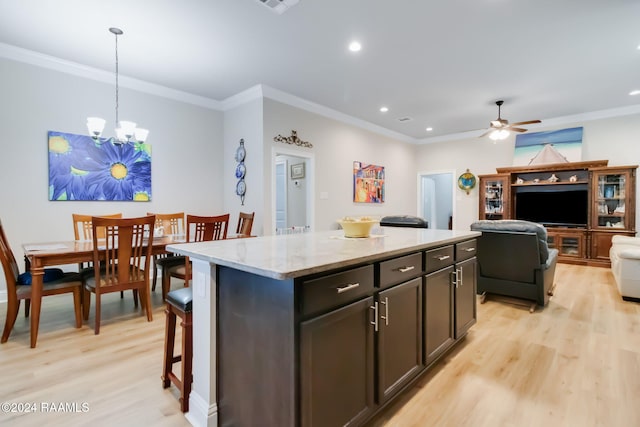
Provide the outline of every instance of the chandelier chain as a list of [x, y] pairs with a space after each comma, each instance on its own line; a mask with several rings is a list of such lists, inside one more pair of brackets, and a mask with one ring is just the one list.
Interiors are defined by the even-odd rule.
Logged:
[[115, 73], [116, 83], [115, 87], [116, 113], [116, 122], [115, 120], [116, 126], [119, 122], [118, 112], [119, 106], [119, 73], [118, 50], [118, 35], [116, 32], [115, 37]]

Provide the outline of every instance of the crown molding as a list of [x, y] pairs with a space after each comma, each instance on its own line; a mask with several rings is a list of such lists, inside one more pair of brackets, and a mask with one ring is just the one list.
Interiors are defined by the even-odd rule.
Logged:
[[[329, 118], [361, 128], [396, 140], [414, 144], [426, 144], [468, 139], [478, 136], [487, 129], [482, 129], [419, 139], [411, 137], [354, 117], [330, 108], [265, 85], [260, 84], [220, 101], [177, 90], [119, 74], [119, 85], [137, 91], [218, 111], [226, 111], [257, 99], [267, 98]], [[3, 43], [0, 43], [0, 57], [41, 67], [109, 84], [113, 84], [113, 73]], [[532, 125], [532, 129], [545, 128], [635, 114], [640, 114], [640, 104], [630, 106], [544, 119], [542, 124]]]
[[221, 102], [222, 110], [227, 111], [238, 107], [244, 104], [248, 103], [257, 99], [263, 99], [263, 94], [262, 85], [256, 85], [252, 87], [229, 97], [225, 99]]
[[298, 97], [268, 86], [262, 84], [263, 96], [267, 98], [293, 106], [325, 117], [356, 126], [369, 131], [401, 141], [416, 144], [417, 140], [411, 137], [354, 117], [322, 105]]
[[[41, 67], [101, 82], [113, 84], [113, 73], [58, 58], [33, 51], [6, 44], [0, 42], [0, 57]], [[119, 86], [145, 93], [214, 110], [223, 110], [219, 101], [166, 87], [125, 76], [119, 74]]]
[[[541, 123], [528, 126], [530, 130], [540, 129], [584, 122], [636, 114], [640, 114], [640, 104], [629, 106], [570, 115], [547, 119], [543, 119]], [[476, 130], [444, 135], [416, 140], [417, 144], [426, 144], [468, 139], [477, 137], [483, 133], [487, 129], [480, 129]]]

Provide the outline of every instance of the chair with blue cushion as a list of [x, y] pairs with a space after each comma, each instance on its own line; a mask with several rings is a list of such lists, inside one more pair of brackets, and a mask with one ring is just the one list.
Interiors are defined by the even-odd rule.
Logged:
[[[0, 261], [4, 270], [7, 287], [7, 294], [8, 300], [6, 318], [1, 343], [7, 342], [18, 315], [21, 300], [25, 300], [25, 317], [29, 316], [29, 304], [31, 296], [31, 277], [30, 273], [19, 274], [19, 269], [5, 233], [0, 221]], [[65, 273], [60, 269], [49, 268], [44, 270], [42, 296], [58, 295], [65, 293], [73, 293], [75, 320], [76, 328], [80, 328], [82, 324], [81, 309], [81, 289], [82, 283], [81, 276], [77, 273]]]

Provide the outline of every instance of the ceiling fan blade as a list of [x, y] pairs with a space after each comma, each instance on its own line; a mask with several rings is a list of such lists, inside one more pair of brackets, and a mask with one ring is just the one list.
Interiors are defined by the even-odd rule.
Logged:
[[526, 121], [513, 123], [511, 124], [512, 126], [525, 125], [539, 123], [541, 123], [541, 120], [529, 120], [531, 121]]
[[528, 131], [526, 130], [528, 129], [521, 128], [507, 127], [509, 128], [504, 128], [510, 131], [518, 132], [520, 133]]
[[481, 138], [487, 136], [488, 134], [494, 131], [494, 129], [490, 129], [488, 130], [478, 137]]

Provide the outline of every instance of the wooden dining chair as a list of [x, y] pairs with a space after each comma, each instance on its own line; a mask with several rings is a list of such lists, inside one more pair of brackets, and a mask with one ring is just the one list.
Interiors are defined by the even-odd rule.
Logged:
[[[155, 226], [156, 230], [162, 227], [163, 234], [181, 235], [185, 235], [185, 216], [184, 212], [180, 212], [176, 213], [165, 214], [151, 213], [147, 213], [147, 215], [155, 215]], [[159, 254], [153, 256], [153, 268], [152, 291], [155, 291], [157, 282], [157, 275], [158, 269], [163, 269], [168, 265], [176, 265], [184, 263], [185, 260], [183, 256], [179, 256], [172, 254]]]
[[[92, 225], [92, 215], [78, 214], [72, 214], [74, 233], [74, 238], [76, 241], [83, 240], [91, 241], [93, 232]], [[123, 213], [117, 213], [115, 214], [101, 215], [101, 217], [114, 218], [121, 218]], [[82, 273], [82, 270], [91, 264], [86, 265], [83, 263], [78, 263], [78, 271]], [[98, 232], [99, 238], [104, 239], [104, 230], [99, 228]]]
[[[21, 300], [25, 300], [25, 305], [29, 304], [31, 297], [31, 285], [23, 284], [30, 275], [20, 275], [18, 266], [1, 222], [0, 223], [0, 260], [5, 276], [7, 288], [7, 307], [5, 324], [0, 343], [7, 342], [18, 315]], [[76, 328], [80, 328], [82, 324], [81, 309], [81, 293], [82, 283], [81, 276], [77, 273], [65, 273], [58, 269], [45, 269], [42, 296], [58, 295], [65, 293], [73, 293], [74, 308]], [[25, 308], [25, 316], [28, 317], [29, 311]]]
[[[216, 216], [203, 216], [187, 215], [187, 229], [186, 242], [197, 242], [227, 239], [227, 236], [230, 214]], [[163, 269], [162, 278], [162, 296], [164, 301], [170, 288], [171, 278], [174, 277], [185, 281], [185, 287], [188, 287], [191, 276], [191, 268], [189, 258], [185, 257], [185, 261], [177, 265], [172, 265]]]
[[[74, 229], [74, 240], [92, 240], [93, 231], [92, 224], [93, 215], [77, 214], [72, 214]], [[115, 213], [117, 214], [101, 215], [95, 215], [97, 216], [109, 218], [122, 218], [122, 213]], [[102, 239], [105, 237], [105, 233], [103, 229], [97, 229], [98, 237]]]
[[237, 235], [247, 236], [251, 236], [252, 225], [254, 220], [255, 212], [249, 213], [240, 212], [239, 215], [238, 222], [236, 230]]
[[[149, 273], [149, 264], [146, 260], [151, 259], [155, 217], [151, 215], [137, 218], [112, 218], [92, 217], [93, 237], [93, 275], [84, 277], [83, 311], [84, 319], [88, 320], [90, 308], [90, 294], [94, 292], [96, 301], [95, 316], [95, 335], [99, 334], [101, 318], [101, 296], [106, 293], [117, 292], [131, 289], [134, 293], [134, 304], [137, 308], [139, 294], [142, 308], [146, 311], [147, 321], [152, 321], [152, 314], [150, 294], [148, 285]], [[105, 240], [99, 240], [97, 230], [102, 226], [105, 231]]]

